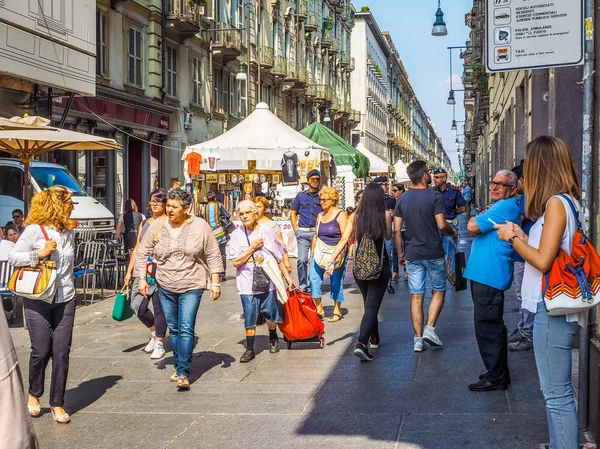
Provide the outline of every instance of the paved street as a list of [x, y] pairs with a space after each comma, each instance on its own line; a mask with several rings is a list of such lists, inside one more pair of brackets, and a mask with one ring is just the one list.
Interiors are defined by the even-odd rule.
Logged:
[[[196, 326], [198, 340], [193, 359], [191, 392], [179, 393], [168, 379], [173, 372], [170, 350], [163, 360], [153, 361], [142, 351], [148, 334], [136, 318], [118, 324], [110, 316], [112, 299], [78, 308], [71, 357], [71, 366], [65, 408], [72, 415], [72, 424], [62, 427], [53, 423], [48, 410], [34, 422], [42, 448], [145, 448], [319, 448], [394, 448], [398, 449], [469, 448], [537, 449], [547, 440], [546, 419], [532, 352], [509, 355], [513, 383], [507, 392], [472, 393], [466, 388], [484, 370], [475, 342], [470, 293], [449, 294], [437, 330], [445, 347], [414, 354], [407, 282], [398, 282], [396, 294], [386, 296], [380, 314], [382, 344], [371, 364], [360, 363], [352, 353], [362, 312], [362, 300], [355, 286], [348, 286], [343, 321], [326, 325], [326, 348], [320, 350], [316, 344], [297, 345], [276, 355], [269, 354], [266, 325], [259, 328], [257, 339], [258, 357], [248, 365], [237, 362], [244, 351], [244, 335], [240, 304], [232, 277], [224, 285], [223, 296], [217, 303], [203, 298]], [[11, 330], [25, 377], [29, 350], [28, 337], [19, 324]], [[509, 293], [504, 315], [511, 330], [518, 320], [518, 302]], [[461, 236], [462, 246], [468, 246], [469, 240]], [[41, 402], [47, 407], [47, 395]]]

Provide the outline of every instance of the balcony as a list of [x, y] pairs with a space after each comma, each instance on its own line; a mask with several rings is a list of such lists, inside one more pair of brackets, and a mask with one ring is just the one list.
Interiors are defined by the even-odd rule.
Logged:
[[319, 28], [318, 27], [317, 13], [313, 11], [309, 11], [305, 22], [304, 25], [304, 29], [306, 32], [315, 31]]
[[351, 120], [357, 124], [359, 124], [361, 121], [361, 115], [360, 111], [352, 109], [350, 114]]
[[308, 80], [308, 70], [301, 63], [297, 63], [297, 70], [298, 82], [302, 84], [307, 84]]
[[168, 36], [176, 40], [177, 42], [182, 43], [187, 39], [194, 37], [200, 30], [199, 20], [204, 12], [204, 6], [196, 3], [188, 3], [187, 0], [169, 0], [168, 9], [166, 16], [166, 32]]
[[279, 77], [285, 77], [288, 73], [288, 62], [286, 58], [279, 56], [278, 56], [274, 58], [274, 62], [273, 67], [271, 70], [271, 74], [274, 76]]
[[289, 82], [297, 82], [298, 80], [298, 64], [294, 62], [288, 61], [287, 62], [287, 70], [286, 75], [284, 79], [284, 81]]
[[258, 57], [261, 68], [269, 69], [273, 68], [274, 63], [274, 59], [273, 48], [269, 47], [263, 47], [259, 47], [258, 52]]
[[342, 102], [337, 96], [333, 98], [331, 107], [330, 109], [334, 112], [344, 108], [341, 106]]
[[332, 30], [324, 29], [322, 34], [321, 45], [322, 48], [329, 48], [332, 44], [333, 39], [333, 34]]
[[212, 28], [214, 31], [212, 32], [213, 36], [213, 54], [216, 56], [220, 56], [227, 60], [232, 60], [241, 55], [241, 33], [242, 33], [241, 29], [235, 29], [229, 24], [218, 22], [214, 22]]
[[355, 59], [354, 57], [350, 57], [349, 64], [347, 68], [345, 69], [349, 72], [351, 72], [355, 70]]
[[339, 40], [335, 38], [333, 38], [329, 50], [329, 54], [338, 54], [339, 52], [340, 47]]
[[340, 54], [339, 58], [339, 62], [341, 67], [345, 67], [349, 66], [350, 62], [350, 53], [345, 51], [341, 51]]
[[306, 95], [310, 97], [314, 97], [315, 100], [328, 101], [333, 101], [333, 89], [325, 84], [309, 84], [307, 90]]
[[297, 14], [298, 20], [299, 22], [303, 22], [307, 19], [308, 11], [308, 0], [297, 0], [298, 4]]

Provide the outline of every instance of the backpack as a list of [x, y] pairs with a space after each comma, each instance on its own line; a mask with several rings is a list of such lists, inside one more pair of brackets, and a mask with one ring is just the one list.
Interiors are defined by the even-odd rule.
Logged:
[[544, 301], [549, 315], [556, 316], [581, 312], [596, 306], [600, 303], [600, 257], [593, 246], [584, 233], [579, 218], [579, 214], [570, 198], [566, 195], [560, 194], [559, 196], [566, 200], [569, 205], [577, 223], [577, 229], [573, 236], [571, 256], [560, 249], [549, 271], [543, 276], [542, 289]]
[[377, 279], [381, 276], [383, 265], [385, 245], [382, 242], [382, 248], [380, 256], [377, 251], [374, 239], [369, 235], [364, 235], [357, 245], [354, 258], [353, 273], [356, 279], [368, 281]]

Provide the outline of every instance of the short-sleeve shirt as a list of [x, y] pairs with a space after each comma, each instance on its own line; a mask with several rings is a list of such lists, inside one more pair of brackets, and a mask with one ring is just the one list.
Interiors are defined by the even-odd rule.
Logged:
[[487, 211], [474, 218], [481, 232], [473, 241], [470, 255], [464, 275], [468, 279], [504, 291], [510, 287], [512, 281], [514, 265], [514, 250], [508, 243], [500, 240], [497, 232], [494, 228], [494, 223], [503, 224], [508, 220], [520, 226], [521, 222], [519, 206], [516, 198], [510, 198], [495, 202]]
[[441, 193], [430, 189], [412, 189], [400, 196], [395, 211], [395, 216], [401, 218], [406, 226], [405, 237], [405, 259], [410, 260], [433, 260], [443, 258], [444, 254], [442, 241], [435, 217], [436, 215], [443, 214], [444, 210]]
[[444, 212], [446, 219], [452, 220], [457, 217], [456, 209], [466, 205], [466, 202], [461, 193], [457, 189], [449, 188], [444, 191], [440, 191], [443, 198]]
[[292, 204], [291, 209], [295, 211], [299, 214], [299, 219], [298, 226], [306, 228], [315, 227], [318, 214], [322, 212], [322, 210], [319, 199], [319, 191], [315, 192], [304, 192], [298, 193]]
[[471, 201], [472, 197], [472, 190], [470, 186], [465, 186], [462, 191], [462, 195], [465, 201]]
[[395, 210], [396, 203], [396, 199], [391, 196], [387, 195], [386, 194], [385, 201], [385, 206], [386, 210]]
[[[229, 258], [234, 259], [247, 250], [251, 242], [259, 238], [264, 239], [264, 248], [255, 252], [253, 255], [257, 265], [260, 265], [264, 259], [264, 249], [267, 250], [274, 256], [277, 262], [281, 262], [286, 251], [273, 232], [267, 225], [259, 224], [252, 232], [248, 232], [248, 239], [246, 236], [246, 228], [242, 226], [231, 233], [231, 239], [228, 246], [229, 250]], [[251, 257], [247, 263], [237, 268], [236, 281], [237, 288], [240, 295], [251, 295], [265, 293], [252, 290], [252, 277], [254, 262]], [[269, 286], [269, 291], [275, 290], [275, 285], [271, 282]]]

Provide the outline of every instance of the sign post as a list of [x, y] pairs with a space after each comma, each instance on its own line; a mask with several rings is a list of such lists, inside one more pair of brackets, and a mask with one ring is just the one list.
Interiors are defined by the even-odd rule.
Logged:
[[487, 0], [486, 23], [486, 60], [488, 72], [497, 72], [577, 65], [584, 63], [584, 0]]

